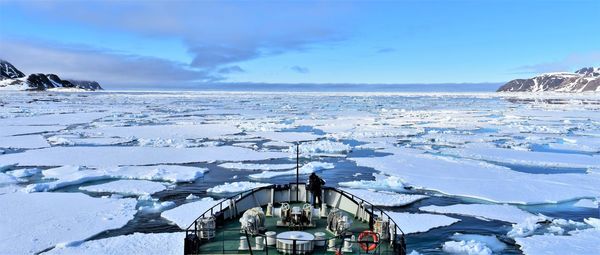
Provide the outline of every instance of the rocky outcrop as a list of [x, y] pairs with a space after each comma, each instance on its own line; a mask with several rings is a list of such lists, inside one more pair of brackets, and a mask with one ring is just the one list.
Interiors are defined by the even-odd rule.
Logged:
[[5, 88], [19, 90], [35, 90], [40, 91], [55, 88], [69, 88], [87, 90], [102, 90], [102, 88], [97, 81], [73, 80], [64, 80], [55, 74], [42, 74], [44, 73], [31, 74], [25, 78], [25, 74], [24, 74], [7, 61], [0, 60], [0, 68], [2, 68], [0, 75], [0, 89]]
[[0, 80], [11, 79], [13, 79], [25, 77], [25, 74], [20, 71], [16, 68], [10, 63], [4, 60], [0, 59]]
[[573, 73], [564, 72], [560, 73], [548, 73], [527, 79], [518, 79], [510, 81], [496, 90], [499, 92], [539, 92], [544, 91], [569, 92], [600, 91], [600, 68], [587, 67], [579, 70]]

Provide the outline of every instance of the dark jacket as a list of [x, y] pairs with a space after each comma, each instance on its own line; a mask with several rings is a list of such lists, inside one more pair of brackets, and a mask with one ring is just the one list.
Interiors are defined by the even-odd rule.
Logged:
[[309, 190], [313, 192], [317, 192], [320, 193], [323, 185], [326, 184], [324, 183], [326, 182], [316, 175], [312, 174], [314, 175], [310, 175], [309, 180]]

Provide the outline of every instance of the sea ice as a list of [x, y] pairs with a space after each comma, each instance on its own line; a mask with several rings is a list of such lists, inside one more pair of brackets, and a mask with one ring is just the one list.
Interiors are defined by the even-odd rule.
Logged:
[[403, 231], [406, 234], [426, 232], [434, 228], [448, 226], [460, 221], [461, 220], [441, 215], [429, 214], [415, 214], [411, 213], [395, 212], [387, 211], [386, 213], [395, 221]]
[[[219, 203], [223, 200], [215, 200], [209, 197], [205, 197], [199, 201], [191, 202], [163, 212], [161, 214], [162, 217], [174, 223], [182, 229], [185, 229], [191, 225], [197, 217]], [[229, 201], [224, 201], [223, 207], [229, 206]]]
[[60, 125], [44, 126], [9, 125], [0, 125], [0, 136], [7, 137], [20, 135], [40, 133], [49, 132], [53, 132], [61, 130], [66, 128], [67, 126]]
[[286, 142], [292, 143], [302, 141], [310, 141], [315, 140], [321, 137], [321, 136], [310, 133], [302, 132], [281, 132], [265, 131], [260, 132], [250, 132], [249, 135], [266, 139], [273, 141]]
[[149, 195], [165, 190], [166, 186], [163, 184], [151, 181], [143, 180], [119, 180], [101, 184], [81, 187], [78, 189], [92, 192], [115, 193], [125, 195], [134, 195], [138, 196], [145, 195]]
[[351, 188], [360, 189], [370, 189], [380, 191], [393, 191], [402, 192], [406, 191], [404, 181], [400, 178], [396, 176], [387, 176], [379, 174], [372, 174], [375, 176], [375, 180], [359, 180], [355, 181], [343, 182], [338, 183], [339, 186], [347, 187]]
[[207, 189], [207, 192], [212, 193], [236, 193], [257, 188], [272, 185], [268, 183], [253, 182], [243, 181], [241, 182], [234, 182], [230, 183], [226, 182], [223, 184], [212, 187]]
[[123, 227], [136, 213], [135, 207], [136, 203], [135, 199], [123, 199], [95, 198], [79, 193], [25, 193], [17, 192], [0, 195], [0, 233], [2, 240], [0, 244], [0, 254], [17, 254], [36, 253], [56, 245], [81, 241], [103, 231]]
[[137, 233], [95, 240], [87, 241], [77, 245], [58, 247], [42, 254], [55, 255], [64, 255], [95, 254], [116, 255], [121, 254], [136, 255], [145, 255], [154, 254], [159, 255], [180, 254], [184, 254], [183, 241], [185, 234], [180, 232], [175, 233]]
[[452, 240], [459, 241], [475, 241], [485, 245], [486, 246], [493, 252], [497, 253], [505, 249], [506, 249], [507, 245], [501, 241], [494, 235], [487, 235], [469, 234], [465, 234], [455, 233], [454, 235], [450, 237]]
[[25, 151], [25, 152], [0, 155], [0, 164], [13, 164], [17, 163], [22, 166], [50, 166], [71, 165], [94, 166], [137, 165], [142, 165], [172, 163], [184, 163], [218, 161], [242, 161], [261, 160], [287, 157], [288, 155], [282, 152], [258, 152], [250, 149], [230, 146], [188, 148], [158, 147], [136, 147], [114, 146], [102, 146], [100, 147], [56, 147]]
[[546, 167], [588, 168], [600, 168], [600, 156], [596, 155], [587, 155], [562, 153], [540, 152], [518, 150], [492, 147], [488, 144], [478, 143], [472, 143], [464, 146], [464, 148], [452, 149], [442, 149], [444, 153], [467, 158], [522, 165], [530, 165]]
[[578, 201], [572, 206], [579, 207], [588, 208], [592, 208], [595, 209], [599, 208], [598, 203], [599, 202], [591, 199], [582, 199]]
[[24, 168], [26, 169], [21, 169], [15, 170], [8, 172], [7, 173], [17, 178], [23, 178], [32, 176], [36, 174], [39, 174], [42, 170], [38, 168]]
[[587, 174], [550, 174], [546, 175], [522, 173], [503, 167], [479, 161], [464, 159], [457, 159], [427, 154], [423, 151], [405, 148], [388, 148], [382, 151], [394, 155], [372, 158], [351, 158], [357, 165], [376, 169], [387, 175], [400, 177], [407, 184], [416, 188], [434, 190], [451, 195], [477, 198], [502, 203], [553, 203], [586, 197], [593, 197], [600, 193], [600, 174], [591, 173]]
[[457, 205], [439, 206], [432, 205], [418, 208], [422, 211], [434, 213], [453, 214], [465, 215], [469, 216], [480, 217], [488, 219], [497, 220], [513, 223], [518, 223], [523, 221], [530, 217], [536, 216], [520, 209], [514, 206], [503, 204], [505, 205], [491, 204], [455, 204]]
[[600, 254], [600, 229], [596, 228], [589, 228], [591, 229], [577, 230], [569, 232], [569, 235], [554, 235], [550, 234], [538, 235], [522, 238], [515, 238], [516, 243], [519, 245], [524, 254], [529, 255], [543, 254], [550, 255], [567, 255], [596, 254]]
[[[301, 155], [308, 156], [314, 155], [329, 154], [344, 154], [350, 151], [351, 147], [348, 145], [340, 142], [336, 142], [327, 140], [320, 140], [318, 141], [314, 141], [303, 143], [299, 146]], [[295, 156], [296, 146], [290, 146], [288, 151], [293, 152]]]
[[21, 136], [12, 136], [4, 137], [0, 136], [0, 148], [15, 148], [28, 149], [45, 148], [50, 146], [46, 141], [41, 135], [23, 135]]
[[[304, 165], [298, 170], [299, 174], [305, 175], [324, 170], [334, 168], [334, 164], [326, 162], [319, 162], [313, 161], [315, 162], [309, 162]], [[295, 175], [297, 170], [289, 170], [287, 171], [264, 171], [257, 174], [253, 174], [249, 175], [249, 178], [256, 179], [265, 179], [272, 178], [280, 176]]]
[[216, 138], [225, 135], [238, 133], [242, 131], [233, 126], [220, 124], [201, 124], [199, 125], [149, 125], [137, 126], [115, 127], [102, 127], [82, 130], [84, 131], [98, 134], [102, 134], [107, 137], [118, 137], [125, 138], [134, 137], [140, 139], [155, 139], [159, 138], [168, 139], [189, 139], [212, 138]]
[[4, 185], [8, 185], [18, 183], [18, 179], [11, 175], [3, 173], [0, 172], [0, 186]]
[[[0, 126], [43, 126], [56, 125], [65, 126], [77, 124], [84, 124], [103, 117], [109, 114], [106, 113], [95, 112], [83, 112], [79, 113], [51, 114], [31, 116], [16, 117], [12, 118], [0, 119]], [[40, 127], [40, 131], [44, 129]]]
[[341, 189], [356, 196], [374, 205], [379, 206], [402, 206], [410, 204], [425, 198], [428, 196], [422, 195], [418, 195], [402, 194], [394, 192], [384, 191], [378, 191], [362, 189], [351, 189], [345, 188]]
[[460, 241], [448, 241], [443, 244], [442, 250], [447, 253], [454, 254], [477, 255], [492, 255], [492, 250], [483, 243], [473, 240], [462, 240]]
[[296, 167], [296, 164], [261, 164], [245, 163], [241, 163], [237, 162], [239, 163], [226, 163], [220, 164], [217, 166], [224, 168], [232, 169], [245, 170], [261, 170], [265, 171], [280, 170], [285, 170], [292, 169]]

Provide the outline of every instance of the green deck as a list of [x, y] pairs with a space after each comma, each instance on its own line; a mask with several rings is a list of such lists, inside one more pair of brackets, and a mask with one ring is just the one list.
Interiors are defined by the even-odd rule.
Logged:
[[[217, 228], [216, 238], [204, 243], [200, 246], [200, 254], [250, 254], [250, 251], [238, 251], [240, 241], [240, 237], [245, 236], [240, 230], [239, 218], [226, 221], [223, 227]], [[326, 239], [334, 237], [330, 232], [326, 230], [326, 218], [318, 218], [314, 217], [312, 221], [316, 223], [316, 227], [310, 228], [306, 228], [299, 230], [313, 234], [316, 232], [322, 232], [326, 234]], [[278, 227], [277, 224], [279, 217], [266, 217], [265, 227], [267, 228], [267, 231], [274, 231], [278, 233], [292, 230], [287, 227]], [[357, 219], [353, 219], [353, 223], [350, 231], [354, 233], [358, 233], [369, 229], [368, 223], [358, 221]], [[266, 250], [252, 250], [252, 254], [280, 254], [274, 246], [266, 246]], [[378, 254], [384, 254], [389, 253], [389, 242], [383, 241], [375, 253]], [[327, 252], [325, 247], [315, 246], [315, 250], [311, 254], [334, 254], [334, 252]], [[353, 254], [366, 253], [358, 248], [355, 243]], [[254, 248], [255, 244], [254, 237], [250, 237], [250, 243]], [[342, 240], [337, 240], [337, 246], [342, 244]], [[369, 254], [374, 254], [372, 250]], [[356, 238], [359, 235], [355, 234]]]

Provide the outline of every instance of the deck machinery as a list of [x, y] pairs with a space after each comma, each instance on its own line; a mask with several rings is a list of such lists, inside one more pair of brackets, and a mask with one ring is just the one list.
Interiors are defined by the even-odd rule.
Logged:
[[198, 217], [186, 230], [184, 254], [338, 254], [383, 254], [406, 255], [406, 247], [404, 234], [396, 222], [381, 209], [362, 199], [342, 190], [331, 187], [324, 187], [322, 196], [323, 200], [321, 208], [314, 208], [309, 202], [312, 198], [304, 183], [292, 183], [284, 185], [273, 185], [246, 191], [222, 200]]

